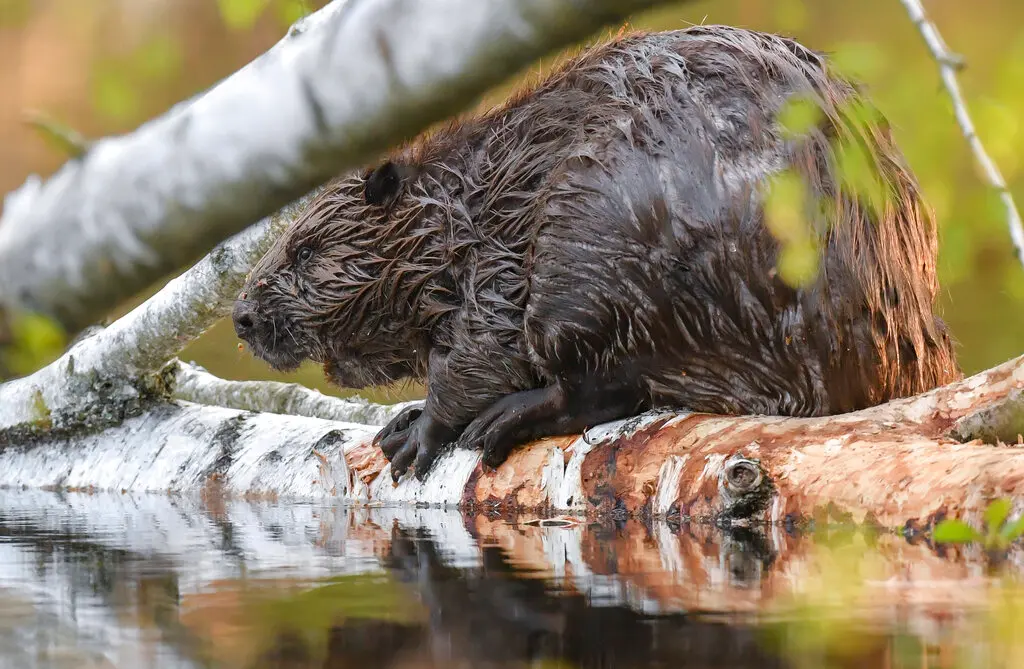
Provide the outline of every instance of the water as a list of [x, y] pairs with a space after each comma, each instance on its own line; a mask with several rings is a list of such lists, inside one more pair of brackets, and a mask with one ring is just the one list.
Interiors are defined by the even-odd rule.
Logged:
[[[842, 528], [805, 536], [780, 528], [723, 532], [706, 527], [632, 521], [543, 525], [524, 519], [464, 515], [432, 509], [354, 509], [338, 506], [194, 496], [66, 493], [0, 489], [0, 667], [108, 667], [329, 668], [340, 667], [904, 667], [1019, 666], [1021, 621], [1012, 579], [986, 565], [978, 552], [938, 554], [931, 546], [896, 535], [875, 536]], [[1019, 556], [1010, 554], [1010, 572]]]

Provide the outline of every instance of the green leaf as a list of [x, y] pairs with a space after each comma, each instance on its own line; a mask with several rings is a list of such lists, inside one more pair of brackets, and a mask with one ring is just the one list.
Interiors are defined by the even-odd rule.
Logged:
[[780, 251], [777, 264], [779, 276], [787, 285], [796, 288], [807, 286], [816, 278], [819, 267], [819, 253], [817, 247], [810, 238], [785, 245]]
[[961, 521], [953, 519], [941, 521], [934, 529], [932, 535], [934, 540], [938, 543], [968, 543], [974, 541], [980, 541], [983, 537], [979, 532], [967, 524]]
[[95, 74], [92, 84], [92, 98], [94, 107], [102, 114], [118, 120], [130, 120], [136, 117], [139, 112], [141, 102], [138, 95], [124, 73], [115, 67], [100, 68]]
[[252, 28], [263, 13], [267, 6], [269, 0], [216, 0], [223, 21], [231, 30], [247, 30]]
[[804, 97], [794, 97], [783, 105], [778, 114], [777, 119], [785, 135], [792, 137], [798, 137], [808, 132], [821, 122], [823, 115], [820, 107], [811, 100]]
[[1000, 535], [1008, 542], [1012, 542], [1024, 532], [1024, 514], [1022, 514], [1016, 521], [1003, 527]]
[[1011, 501], [1007, 498], [999, 498], [991, 502], [987, 508], [984, 515], [987, 526], [990, 533], [998, 531], [1006, 519], [1011, 508]]
[[877, 220], [883, 217], [887, 197], [876, 161], [872, 155], [856, 140], [851, 139], [841, 142], [836, 148], [839, 177], [844, 186], [857, 196], [859, 200], [870, 208]]
[[797, 241], [807, 236], [809, 227], [805, 219], [806, 190], [803, 181], [797, 173], [791, 170], [787, 170], [775, 176], [768, 185], [765, 204], [765, 214], [766, 224], [776, 239], [783, 243], [787, 243]]

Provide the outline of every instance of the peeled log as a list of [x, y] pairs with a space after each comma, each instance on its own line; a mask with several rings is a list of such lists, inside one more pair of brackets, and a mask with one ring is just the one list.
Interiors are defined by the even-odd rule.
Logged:
[[[213, 482], [228, 496], [337, 497], [364, 504], [439, 505], [491, 516], [530, 513], [713, 521], [725, 525], [764, 523], [795, 524], [810, 520], [843, 520], [914, 531], [926, 529], [944, 516], [957, 516], [980, 526], [985, 506], [997, 496], [1021, 497], [1024, 492], [1024, 448], [973, 441], [961, 443], [951, 436], [987, 412], [1013, 410], [1024, 386], [1024, 356], [980, 374], [920, 396], [845, 415], [819, 418], [734, 417], [657, 412], [591, 429], [587, 435], [550, 438], [517, 449], [499, 469], [485, 471], [476, 451], [452, 450], [440, 457], [424, 483], [408, 475], [395, 485], [384, 457], [371, 443], [376, 427], [310, 417], [246, 411], [174, 401], [152, 407], [146, 413], [95, 434], [72, 436], [37, 435], [25, 443], [0, 431], [0, 486], [179, 491], [202, 490]], [[1016, 501], [1011, 520], [1024, 511], [1024, 505]]]
[[[844, 415], [820, 418], [732, 417], [689, 414], [657, 414], [592, 431], [589, 438], [551, 438], [517, 450], [499, 470], [484, 472], [476, 457], [454, 453], [439, 461], [440, 471], [421, 484], [407, 476], [396, 488], [390, 481], [389, 467], [380, 453], [365, 443], [345, 450], [356, 496], [383, 501], [439, 500], [499, 512], [564, 510], [589, 514], [781, 523], [831, 519], [876, 524], [889, 528], [924, 529], [946, 516], [956, 516], [980, 525], [984, 507], [997, 496], [1020, 497], [1024, 491], [1024, 448], [972, 441], [962, 444], [949, 434], [980, 413], [1019, 399], [1024, 383], [1024, 356], [974, 376], [919, 396]], [[1016, 502], [1011, 518], [1024, 511], [1024, 503]]]

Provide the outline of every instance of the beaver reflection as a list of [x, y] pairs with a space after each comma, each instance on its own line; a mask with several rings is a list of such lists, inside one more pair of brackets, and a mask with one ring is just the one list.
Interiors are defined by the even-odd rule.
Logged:
[[522, 666], [569, 667], [728, 667], [732, 669], [783, 667], [787, 665], [758, 642], [756, 631], [747, 627], [695, 620], [683, 614], [647, 616], [623, 607], [591, 607], [582, 594], [553, 592], [545, 582], [516, 571], [499, 548], [484, 547], [482, 565], [474, 569], [452, 568], [441, 562], [438, 545], [421, 532], [411, 533], [396, 528], [385, 564], [398, 579], [414, 587], [429, 614], [429, 621], [419, 626], [380, 621], [360, 621], [331, 629], [325, 661], [318, 665], [300, 637], [283, 635], [257, 666], [281, 668], [402, 667], [518, 667]]

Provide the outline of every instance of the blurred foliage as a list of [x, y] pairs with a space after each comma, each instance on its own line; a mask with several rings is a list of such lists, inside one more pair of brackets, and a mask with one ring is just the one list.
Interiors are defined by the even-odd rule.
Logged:
[[50, 319], [37, 314], [25, 313], [9, 314], [5, 311], [2, 315], [4, 329], [3, 344], [0, 348], [0, 369], [6, 374], [17, 376], [29, 373], [59, 357], [67, 343], [66, 333], [60, 326]]
[[139, 118], [141, 111], [140, 81], [149, 85], [176, 76], [182, 67], [183, 57], [180, 44], [170, 35], [156, 35], [152, 39], [141, 44], [135, 50], [97, 63], [93, 72], [92, 103], [97, 112], [115, 120], [126, 121]]
[[945, 519], [933, 529], [933, 540], [937, 543], [979, 543], [988, 551], [1003, 551], [1024, 532], [1024, 514], [1012, 523], [1006, 523], [1012, 504], [1009, 498], [1002, 498], [992, 501], [986, 509], [984, 516], [986, 531], [983, 533], [963, 521], [956, 519]]
[[257, 579], [221, 582], [216, 592], [190, 597], [182, 620], [206, 642], [206, 659], [221, 667], [264, 666], [256, 659], [269, 653], [285, 639], [289, 645], [299, 647], [311, 666], [323, 666], [331, 630], [360, 621], [373, 621], [412, 625], [423, 622], [425, 615], [412, 590], [385, 574], [366, 573], [333, 577], [310, 583], [278, 579], [268, 580]]
[[269, 3], [269, 0], [217, 0], [217, 5], [223, 19], [229, 28], [236, 30], [247, 30], [252, 28]]
[[3, 0], [0, 4], [0, 28], [11, 26], [18, 26], [24, 24], [30, 17], [32, 13], [32, 0]]
[[803, 574], [799, 586], [782, 599], [776, 610], [769, 615], [761, 631], [761, 642], [787, 659], [795, 669], [827, 669], [850, 666], [870, 666], [887, 644], [886, 635], [867, 629], [854, 616], [864, 613], [871, 593], [867, 581], [876, 581], [884, 576], [884, 559], [874, 548], [874, 533], [868, 528], [818, 528], [812, 538], [815, 572]]
[[224, 22], [230, 30], [239, 31], [250, 30], [269, 8], [281, 26], [287, 27], [310, 11], [309, 3], [299, 0], [217, 0], [217, 5]]
[[[940, 310], [958, 342], [961, 363], [967, 373], [974, 372], [1024, 352], [1024, 273], [1012, 256], [1002, 203], [983, 181], [954, 118], [936, 66], [899, 1], [865, 0], [856, 4], [834, 0], [701, 0], [676, 6], [671, 5], [633, 17], [630, 29], [673, 29], [696, 23], [720, 23], [788, 34], [815, 49], [826, 52], [838, 71], [863, 81], [865, 92], [886, 116], [940, 223]], [[0, 96], [0, 145], [5, 146], [5, 160], [0, 162], [0, 192], [17, 187], [31, 171], [49, 175], [66, 159], [21, 122], [25, 109], [42, 110], [91, 138], [128, 131], [233, 72], [280, 39], [295, 19], [324, 5], [326, 0], [151, 0], [143, 4], [129, 0], [0, 0], [0, 84], [8, 95]], [[1024, 5], [1016, 0], [979, 0], [969, 5], [937, 0], [926, 7], [952, 50], [963, 55], [968, 66], [958, 74], [979, 134], [1018, 198], [1024, 200], [1024, 177], [1019, 156], [1024, 152]], [[187, 349], [183, 356], [226, 378], [292, 380], [335, 394], [349, 393], [328, 386], [317, 366], [307, 365], [294, 374], [277, 374], [246, 352], [239, 352], [230, 323], [223, 322]], [[792, 192], [781, 194], [774, 223], [790, 238], [780, 271], [798, 283], [814, 273], [816, 261], [812, 245], [793, 228]], [[855, 183], [867, 193], [866, 202], [879, 203], [877, 185], [856, 169], [863, 159], [855, 149], [842, 153]], [[393, 401], [421, 394], [421, 388], [414, 384], [365, 394], [374, 400]], [[795, 131], [814, 120], [796, 104], [787, 119]], [[520, 82], [519, 78], [485, 96], [485, 103], [498, 103]], [[558, 61], [552, 56], [523, 74], [532, 79]], [[120, 313], [152, 292], [152, 288], [116, 312]]]
[[[993, 569], [984, 580], [945, 570], [945, 559], [916, 551], [900, 537], [861, 526], [832, 526], [815, 528], [812, 536], [813, 546], [803, 559], [808, 568], [787, 576], [783, 594], [770, 610], [759, 612], [759, 641], [796, 669], [892, 668], [1007, 669], [1024, 666], [1024, 591], [1017, 575], [1019, 570]], [[898, 588], [911, 583], [917, 588], [935, 588], [946, 602], [933, 611], [926, 602], [915, 602], [911, 596], [896, 604]], [[996, 500], [985, 513], [990, 527], [1000, 527], [1009, 509], [1009, 500]], [[904, 573], [891, 567], [901, 556], [907, 560]], [[940, 611], [948, 605], [957, 612]]]
[[797, 287], [807, 285], [816, 277], [819, 259], [819, 252], [810, 231], [806, 215], [809, 204], [809, 198], [802, 180], [794, 171], [788, 170], [778, 175], [768, 186], [765, 196], [765, 219], [769, 229], [782, 245], [777, 266], [780, 278], [791, 286]]

